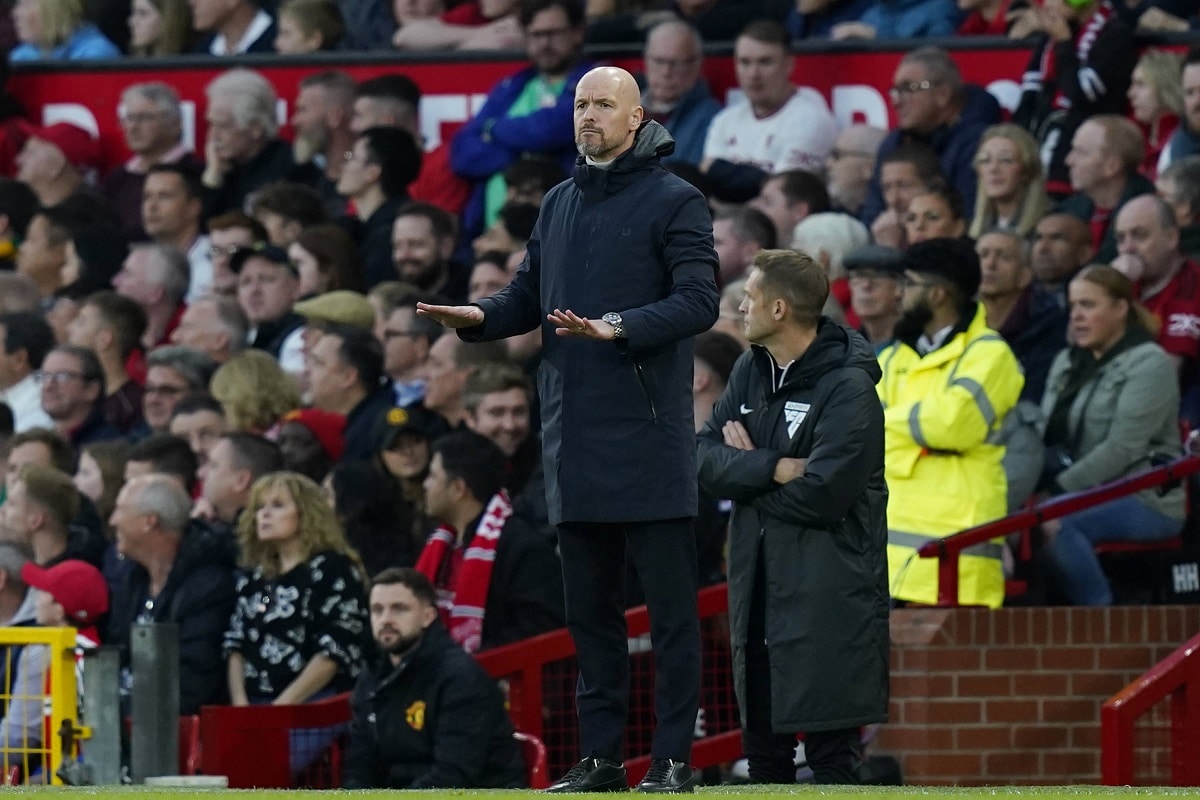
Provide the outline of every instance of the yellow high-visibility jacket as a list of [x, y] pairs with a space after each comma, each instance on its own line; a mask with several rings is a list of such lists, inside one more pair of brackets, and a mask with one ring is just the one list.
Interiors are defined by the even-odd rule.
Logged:
[[[916, 550], [924, 543], [1006, 515], [1006, 478], [1001, 464], [1004, 448], [991, 442], [1020, 393], [1025, 380], [1019, 363], [1002, 336], [987, 327], [983, 307], [979, 305], [966, 329], [953, 334], [943, 346], [923, 357], [909, 345], [897, 341], [878, 355], [884, 375], [878, 386], [885, 413], [885, 473], [889, 489], [889, 587], [894, 598], [920, 603], [935, 603], [937, 591], [937, 559], [917, 557]], [[960, 556], [959, 604], [999, 607], [1004, 599], [1004, 583], [999, 540], [969, 549]]]

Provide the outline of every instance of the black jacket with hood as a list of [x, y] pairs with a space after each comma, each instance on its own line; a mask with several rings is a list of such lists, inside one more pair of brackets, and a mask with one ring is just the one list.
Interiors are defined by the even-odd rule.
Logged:
[[222, 653], [222, 643], [235, 602], [236, 543], [228, 530], [218, 528], [202, 520], [191, 520], [165, 585], [157, 597], [149, 598], [149, 576], [144, 567], [135, 563], [125, 572], [123, 584], [114, 588], [105, 644], [120, 646], [122, 668], [129, 667], [131, 629], [143, 613], [154, 622], [173, 623], [179, 626], [180, 684], [180, 714], [197, 714], [201, 705], [225, 703], [227, 699], [225, 660]]
[[521, 788], [526, 786], [524, 763], [498, 685], [471, 656], [452, 640], [440, 621], [434, 621], [416, 646], [397, 666], [376, 649], [376, 660], [361, 670], [352, 697], [353, 716], [343, 778], [344, 789]]
[[[735, 501], [729, 540], [729, 607], [735, 687], [741, 707], [745, 709], [748, 630], [764, 630], [770, 659], [773, 727], [778, 733], [843, 729], [886, 720], [888, 699], [889, 597], [887, 583], [887, 493], [883, 469], [884, 439], [882, 408], [874, 385], [882, 375], [870, 345], [857, 333], [825, 317], [810, 348], [785, 371], [780, 390], [773, 390], [773, 359], [765, 349], [755, 345], [736, 362], [725, 392], [699, 436], [700, 482], [706, 492]], [[749, 617], [759, 555], [765, 557], [765, 621], [753, 626]], [[773, 481], [775, 466], [782, 457], [807, 459], [805, 475], [780, 486]], [[743, 423], [757, 449], [741, 450], [723, 444], [722, 428], [730, 420]]]
[[[717, 320], [719, 296], [715, 281], [717, 265], [710, 212], [701, 192], [661, 167], [659, 160], [673, 151], [674, 141], [661, 125], [649, 120], [637, 131], [634, 145], [605, 169], [577, 160], [574, 178], [555, 186], [545, 197], [524, 263], [507, 289], [478, 303], [485, 313], [485, 323], [458, 331], [465, 341], [495, 340], [542, 328], [544, 349], [537, 376], [543, 428], [543, 461], [550, 523], [575, 522], [612, 523], [662, 520], [695, 516], [697, 504], [692, 394], [693, 338]], [[621, 314], [626, 337], [609, 343], [556, 335], [545, 315], [555, 309], [569, 309], [592, 320], [614, 311]]]

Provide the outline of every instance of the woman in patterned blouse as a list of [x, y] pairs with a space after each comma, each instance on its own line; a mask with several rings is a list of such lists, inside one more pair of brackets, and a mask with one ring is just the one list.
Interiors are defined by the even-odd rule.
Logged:
[[367, 611], [363, 569], [359, 556], [346, 541], [340, 526], [317, 484], [296, 472], [278, 472], [261, 477], [252, 488], [250, 501], [237, 526], [244, 573], [238, 581], [238, 598], [224, 642], [231, 699], [234, 705], [265, 703], [296, 704], [352, 688], [363, 656]]

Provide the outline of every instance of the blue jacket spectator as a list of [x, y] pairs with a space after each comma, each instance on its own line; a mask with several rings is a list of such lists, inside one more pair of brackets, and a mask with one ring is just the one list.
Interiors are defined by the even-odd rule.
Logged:
[[[892, 90], [892, 102], [896, 109], [899, 124], [881, 144], [860, 219], [869, 225], [885, 208], [880, 182], [880, 165], [886, 156], [907, 141], [918, 141], [931, 147], [938, 155], [943, 174], [949, 183], [971, 202], [976, 195], [977, 180], [974, 159], [980, 137], [986, 128], [1000, 121], [1001, 113], [998, 101], [982, 88], [964, 85], [957, 66], [946, 52], [938, 48], [922, 48], [908, 54], [897, 69], [895, 85]], [[935, 102], [928, 104], [923, 102], [925, 94], [932, 94]], [[970, 216], [974, 209], [964, 208], [963, 214]]]
[[812, 37], [828, 37], [835, 25], [845, 22], [859, 21], [866, 12], [873, 7], [877, 0], [810, 0], [805, 6], [814, 9], [806, 12], [798, 11], [798, 5], [790, 11], [786, 23], [789, 33], [794, 40]]
[[[723, 108], [712, 95], [705, 83], [699, 82], [679, 102], [677, 106], [660, 121], [668, 130], [676, 140], [676, 150], [670, 157], [663, 159], [664, 164], [682, 161], [696, 165], [701, 160], [707, 131], [712, 118]], [[648, 118], [656, 118], [655, 113], [647, 111]]]
[[523, 6], [520, 20], [527, 37], [527, 53], [532, 65], [503, 80], [491, 91], [483, 108], [455, 136], [451, 144], [451, 165], [455, 174], [478, 182], [463, 216], [463, 237], [468, 242], [489, 225], [507, 196], [501, 172], [528, 153], [559, 159], [565, 171], [569, 172], [576, 156], [573, 127], [574, 86], [593, 65], [580, 61], [584, 33], [582, 8], [568, 0], [546, 0]]
[[81, 0], [24, 0], [13, 7], [12, 16], [19, 44], [10, 52], [10, 61], [53, 60], [72, 60], [117, 58], [121, 56], [119, 49], [92, 24], [84, 21], [84, 10]]
[[391, 40], [396, 27], [390, 4], [387, 0], [336, 0], [345, 24], [345, 33], [342, 44], [346, 50], [384, 50], [391, 49]]
[[953, 0], [879, 0], [878, 4], [868, 9], [858, 21], [873, 28], [877, 39], [947, 36], [954, 35], [962, 16]]
[[642, 103], [647, 119], [653, 119], [663, 125], [675, 140], [675, 153], [665, 162], [680, 161], [697, 164], [701, 161], [709, 124], [722, 107], [712, 95], [701, 73], [704, 57], [702, 40], [694, 28], [682, 21], [668, 21], [653, 28], [648, 36], [643, 53], [645, 69], [642, 85]]

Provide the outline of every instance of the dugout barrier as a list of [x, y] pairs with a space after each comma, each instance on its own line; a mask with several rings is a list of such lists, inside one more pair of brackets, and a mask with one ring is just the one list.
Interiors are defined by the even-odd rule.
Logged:
[[[0, 716], [5, 718], [8, 737], [0, 740], [0, 760], [3, 770], [0, 780], [5, 786], [31, 782], [46, 785], [63, 785], [58, 773], [67, 752], [73, 758], [78, 751], [78, 739], [88, 736], [88, 729], [78, 726], [78, 695], [75, 652], [76, 632], [74, 628], [56, 627], [0, 627], [0, 665], [3, 669], [3, 683], [0, 687]], [[46, 669], [36, 671], [44, 676], [30, 684], [18, 683], [18, 665], [25, 671], [43, 663]]]
[[348, 692], [301, 705], [205, 706], [200, 710], [198, 728], [199, 755], [181, 751], [181, 762], [198, 764], [201, 774], [227, 776], [229, 788], [300, 788], [327, 789], [341, 787], [342, 764], [351, 712]]
[[1167, 782], [1175, 786], [1200, 786], [1200, 635], [1197, 635], [1104, 704], [1101, 710], [1101, 764], [1103, 784], [1111, 786], [1155, 785]]

